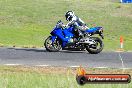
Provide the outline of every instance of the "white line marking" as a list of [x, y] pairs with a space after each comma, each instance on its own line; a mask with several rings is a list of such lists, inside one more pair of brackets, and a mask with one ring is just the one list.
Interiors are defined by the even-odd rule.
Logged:
[[48, 65], [34, 65], [40, 67], [46, 67], [50, 65]]
[[132, 68], [119, 68], [122, 69], [132, 69]]
[[125, 70], [124, 68], [125, 68], [124, 64], [123, 59], [120, 54], [119, 52], [119, 57], [121, 61], [122, 65], [123, 72], [122, 70], [123, 74]]
[[122, 65], [122, 68], [126, 67], [124, 65], [124, 64], [123, 60], [119, 52], [119, 57], [121, 61]]
[[[119, 54], [119, 57], [120, 57], [122, 64], [122, 68], [118, 68], [118, 69], [122, 69], [123, 70], [123, 73], [126, 69], [132, 69], [132, 68], [125, 68], [124, 63], [123, 63], [123, 60], [120, 54]], [[7, 66], [27, 66], [23, 64], [2, 64]], [[32, 65], [32, 66], [38, 66], [38, 67], [48, 67], [48, 66], [50, 67], [51, 66], [52, 67], [52, 65]], [[100, 69], [104, 69], [104, 68], [111, 68], [111, 67], [90, 67], [90, 68], [100, 68]], [[81, 66], [66, 66], [66, 67], [77, 68]], [[28, 65], [27, 65], [28, 66]]]
[[5, 64], [3, 65], [12, 66], [17, 66], [22, 64]]
[[93, 67], [96, 68], [110, 68], [108, 67]]
[[81, 66], [68, 66], [74, 68], [79, 67]]

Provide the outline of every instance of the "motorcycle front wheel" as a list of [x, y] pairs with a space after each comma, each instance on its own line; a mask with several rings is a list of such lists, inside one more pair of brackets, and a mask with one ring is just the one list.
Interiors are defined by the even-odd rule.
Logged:
[[87, 45], [86, 46], [86, 50], [91, 54], [96, 54], [100, 53], [103, 49], [104, 45], [101, 39], [97, 37], [91, 37], [91, 39], [95, 41], [95, 44]]
[[53, 43], [50, 35], [46, 40], [45, 39], [44, 45], [47, 51], [52, 52], [56, 52], [60, 50], [61, 48], [60, 42], [59, 42], [57, 38]]

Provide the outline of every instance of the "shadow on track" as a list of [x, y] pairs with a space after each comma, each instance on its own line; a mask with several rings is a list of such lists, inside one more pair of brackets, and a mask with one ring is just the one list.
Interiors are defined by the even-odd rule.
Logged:
[[8, 48], [8, 49], [21, 50], [28, 51], [39, 52], [43, 52], [56, 53], [88, 53], [85, 51], [81, 51], [77, 50], [79, 51], [71, 50], [63, 50], [56, 52], [50, 52], [44, 49], [40, 49], [32, 48]]
[[28, 51], [41, 52], [48, 52], [44, 49], [39, 49], [31, 48], [33, 49], [29, 48], [8, 48], [8, 49], [21, 50]]
[[58, 52], [65, 53], [86, 53], [88, 52], [82, 51], [75, 51], [67, 50], [63, 50], [65, 51], [60, 51]]

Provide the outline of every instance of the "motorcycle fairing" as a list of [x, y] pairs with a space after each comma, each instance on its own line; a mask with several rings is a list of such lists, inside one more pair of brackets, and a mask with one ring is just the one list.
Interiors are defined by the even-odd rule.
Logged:
[[71, 32], [73, 32], [73, 27], [68, 27], [70, 28], [65, 28], [63, 31], [65, 38], [71, 38], [75, 35]]
[[51, 33], [52, 37], [50, 38], [52, 38], [52, 42], [54, 42], [57, 37], [59, 39], [62, 40], [62, 47], [65, 47], [67, 43], [68, 43], [72, 36], [73, 37], [74, 36], [71, 31], [72, 31], [73, 28], [69, 27], [70, 28], [67, 28], [63, 30], [60, 28], [55, 28]]
[[63, 32], [61, 28], [57, 28], [55, 29], [50, 33], [55, 36], [56, 36], [64, 42], [68, 42], [69, 38], [65, 38]]

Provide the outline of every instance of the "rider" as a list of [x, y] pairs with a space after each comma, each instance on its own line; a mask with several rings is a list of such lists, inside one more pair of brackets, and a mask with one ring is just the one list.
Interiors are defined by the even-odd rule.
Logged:
[[67, 11], [65, 14], [66, 20], [70, 22], [65, 26], [73, 26], [75, 31], [75, 33], [76, 31], [78, 35], [81, 36], [83, 35], [81, 31], [86, 31], [84, 30], [89, 29], [86, 25], [79, 17], [75, 15], [73, 11]]

